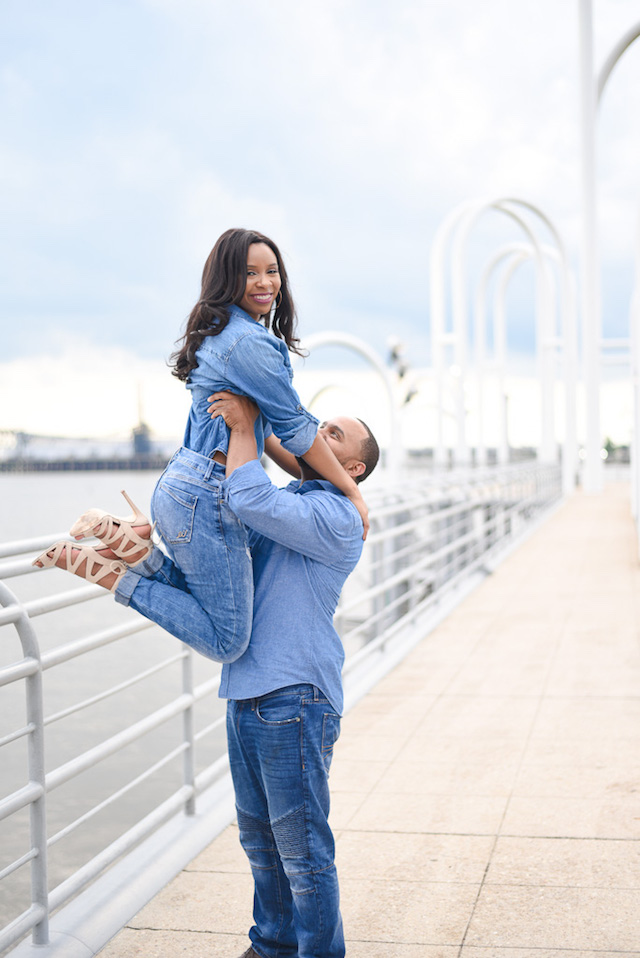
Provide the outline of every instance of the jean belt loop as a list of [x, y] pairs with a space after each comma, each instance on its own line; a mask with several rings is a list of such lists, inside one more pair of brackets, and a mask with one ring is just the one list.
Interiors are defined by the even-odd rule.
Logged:
[[203, 480], [207, 481], [211, 476], [215, 466], [215, 460], [211, 457], [205, 469]]

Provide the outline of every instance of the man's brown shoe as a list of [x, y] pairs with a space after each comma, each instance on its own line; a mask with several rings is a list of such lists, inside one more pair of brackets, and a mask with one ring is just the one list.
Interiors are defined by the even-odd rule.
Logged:
[[256, 952], [255, 952], [251, 946], [239, 958], [260, 958]]

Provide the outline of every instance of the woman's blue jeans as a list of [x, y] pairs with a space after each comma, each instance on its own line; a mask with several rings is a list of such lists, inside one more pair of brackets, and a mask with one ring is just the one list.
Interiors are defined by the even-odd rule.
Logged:
[[213, 460], [183, 448], [174, 455], [157, 483], [152, 498], [152, 516], [167, 553], [155, 547], [145, 560], [129, 570], [121, 579], [115, 591], [116, 601], [133, 608], [205, 656], [220, 662], [229, 662], [238, 658], [247, 648], [251, 633], [253, 605], [253, 575], [246, 529], [230, 509], [222, 494], [221, 483], [224, 478], [224, 467]]
[[256, 699], [228, 702], [227, 725], [229, 759], [235, 790], [240, 840], [250, 862], [254, 880], [254, 924], [249, 933], [254, 949], [261, 958], [344, 958], [345, 951], [337, 875], [334, 860], [334, 839], [328, 823], [329, 805], [328, 773], [341, 720], [320, 690], [311, 685], [288, 686]]

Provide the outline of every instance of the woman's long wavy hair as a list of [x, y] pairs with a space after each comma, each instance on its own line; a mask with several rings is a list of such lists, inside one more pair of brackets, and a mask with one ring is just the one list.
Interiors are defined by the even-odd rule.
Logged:
[[249, 246], [255, 243], [264, 243], [272, 250], [277, 261], [281, 282], [278, 304], [273, 312], [263, 317], [265, 326], [286, 343], [290, 351], [300, 354], [299, 340], [296, 334], [296, 313], [283, 261], [277, 246], [268, 238], [259, 232], [242, 229], [229, 229], [220, 236], [208, 257], [203, 270], [201, 296], [188, 317], [184, 334], [177, 342], [178, 349], [171, 355], [169, 362], [173, 375], [183, 381], [187, 381], [190, 373], [197, 365], [196, 352], [206, 336], [217, 336], [229, 323], [228, 305], [240, 303], [244, 295], [247, 278], [247, 262]]

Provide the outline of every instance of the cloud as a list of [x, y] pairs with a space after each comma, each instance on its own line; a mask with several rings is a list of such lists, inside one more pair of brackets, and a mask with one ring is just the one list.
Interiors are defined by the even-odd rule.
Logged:
[[[389, 327], [400, 328], [419, 362], [427, 360], [429, 253], [439, 223], [457, 203], [476, 196], [515, 193], [539, 204], [558, 225], [577, 265], [580, 231], [577, 5], [543, 0], [532, 7], [503, 0], [438, 2], [347, 0], [212, 3], [208, 0], [149, 0], [99, 5], [69, 0], [57, 5], [8, 3], [5, 13], [7, 52], [0, 80], [4, 140], [0, 157], [8, 226], [0, 246], [4, 358], [26, 356], [55, 346], [57, 331], [158, 363], [167, 356], [197, 295], [202, 264], [217, 235], [230, 225], [252, 226], [273, 235], [285, 254], [300, 310], [302, 333], [338, 327], [362, 336], [383, 352]], [[607, 272], [605, 322], [627, 313], [638, 191], [637, 162], [640, 134], [632, 120], [639, 110], [640, 56], [633, 48], [614, 72], [602, 104], [599, 126], [601, 247]], [[637, 16], [635, 0], [604, 0], [595, 6], [596, 63]], [[473, 237], [485, 260], [494, 243], [521, 238], [517, 230], [484, 219]], [[517, 302], [514, 328], [529, 323], [525, 293]]]
[[159, 362], [142, 360], [122, 347], [98, 349], [89, 341], [60, 334], [52, 354], [0, 363], [0, 429], [22, 431], [45, 436], [106, 437], [116, 438], [129, 437], [140, 416], [150, 424], [158, 437], [182, 437], [190, 400], [183, 385], [171, 377], [169, 370]]

